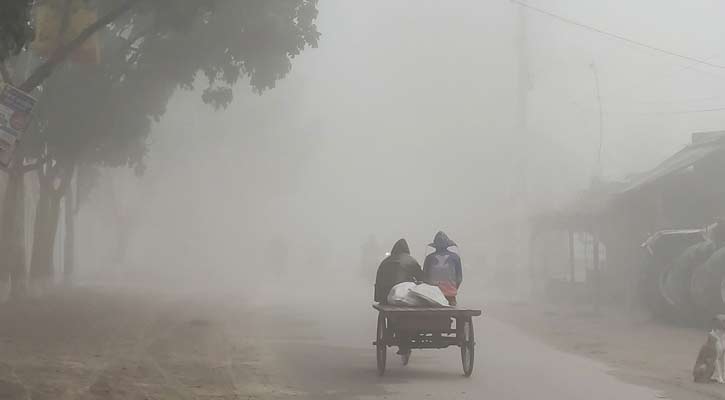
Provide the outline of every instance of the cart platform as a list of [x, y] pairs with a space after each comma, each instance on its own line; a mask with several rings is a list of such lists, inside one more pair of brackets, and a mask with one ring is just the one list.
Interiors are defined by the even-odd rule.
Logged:
[[379, 311], [387, 314], [406, 313], [426, 314], [432, 316], [468, 317], [479, 316], [483, 313], [480, 309], [474, 309], [460, 308], [456, 306], [452, 307], [420, 307], [400, 306], [381, 304], [373, 304], [373, 308]]
[[378, 311], [377, 335], [373, 344], [376, 348], [378, 373], [382, 376], [385, 372], [387, 347], [397, 346], [408, 351], [403, 352], [403, 364], [407, 366], [411, 349], [440, 349], [452, 346], [460, 347], [464, 376], [470, 376], [473, 370], [475, 342], [473, 328], [473, 318], [482, 314], [481, 309], [472, 309], [455, 306], [451, 307], [419, 307], [399, 306], [383, 304], [373, 304], [373, 308]]

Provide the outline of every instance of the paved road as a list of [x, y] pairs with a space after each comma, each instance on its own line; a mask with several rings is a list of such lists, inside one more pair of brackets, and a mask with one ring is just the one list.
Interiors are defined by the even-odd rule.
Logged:
[[[485, 318], [476, 319], [477, 350], [475, 371], [471, 378], [463, 378], [458, 348], [414, 351], [409, 365], [403, 368], [393, 348], [388, 351], [388, 369], [385, 377], [377, 378], [375, 367], [375, 354], [372, 344], [376, 317], [369, 305], [350, 308], [349, 304], [329, 303], [319, 315], [305, 317], [309, 323], [300, 325], [305, 328], [289, 328], [281, 338], [269, 338], [279, 356], [271, 379], [291, 389], [299, 397], [314, 399], [491, 399], [536, 399], [540, 400], [585, 399], [646, 399], [665, 398], [656, 391], [623, 382], [609, 374], [606, 367], [586, 359], [557, 351], [519, 332], [513, 327]], [[298, 310], [291, 313], [299, 316], [311, 308], [297, 301]]]

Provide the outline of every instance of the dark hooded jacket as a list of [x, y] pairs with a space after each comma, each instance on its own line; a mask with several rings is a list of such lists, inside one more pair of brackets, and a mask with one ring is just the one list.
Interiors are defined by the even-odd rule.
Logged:
[[422, 270], [418, 262], [410, 255], [410, 251], [407, 243], [404, 239], [400, 239], [394, 245], [389, 256], [382, 261], [377, 271], [374, 296], [375, 301], [381, 303], [386, 303], [388, 295], [393, 286], [403, 282], [413, 282], [422, 280]]
[[444, 232], [440, 231], [435, 236], [433, 243], [428, 244], [436, 250], [427, 256], [424, 262], [423, 270], [424, 276], [424, 281], [429, 284], [439, 286], [446, 296], [455, 296], [462, 282], [462, 265], [460, 257], [455, 253], [447, 249], [457, 245]]

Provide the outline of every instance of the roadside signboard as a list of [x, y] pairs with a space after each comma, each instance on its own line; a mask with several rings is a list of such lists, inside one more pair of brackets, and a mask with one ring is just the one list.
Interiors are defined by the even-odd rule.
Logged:
[[29, 123], [31, 113], [36, 103], [36, 99], [12, 85], [0, 85], [0, 165], [7, 167], [10, 163], [13, 151], [21, 134], [25, 132]]

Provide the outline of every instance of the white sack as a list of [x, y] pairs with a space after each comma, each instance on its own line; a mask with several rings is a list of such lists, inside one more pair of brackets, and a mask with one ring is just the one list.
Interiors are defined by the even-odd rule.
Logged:
[[440, 289], [436, 286], [425, 284], [420, 284], [410, 288], [410, 293], [417, 297], [418, 297], [435, 306], [441, 306], [448, 307], [450, 306], [447, 300]]
[[390, 291], [387, 297], [388, 304], [402, 306], [417, 306], [426, 305], [426, 302], [419, 297], [412, 294], [410, 290], [416, 286], [416, 284], [412, 282], [403, 282], [394, 286]]

